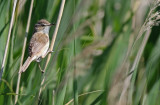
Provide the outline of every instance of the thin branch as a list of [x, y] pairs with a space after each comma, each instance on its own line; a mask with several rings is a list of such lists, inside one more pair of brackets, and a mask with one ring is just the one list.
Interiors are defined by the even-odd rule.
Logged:
[[[30, 25], [31, 18], [33, 6], [34, 0], [32, 0], [31, 3], [29, 14], [28, 18], [26, 31], [25, 36], [23, 47], [21, 59], [19, 71], [20, 71], [23, 63], [24, 55], [26, 47], [27, 39], [29, 29]], [[18, 78], [17, 83], [16, 94], [20, 93], [19, 92], [19, 89], [21, 77], [21, 73], [18, 73]], [[16, 95], [15, 100], [15, 104], [16, 104], [18, 99], [18, 95]]]
[[[50, 51], [52, 51], [54, 46], [55, 41], [58, 31], [61, 19], [63, 13], [65, 2], [65, 0], [62, 0], [59, 13], [56, 25], [55, 30], [53, 34], [53, 35], [50, 47]], [[44, 72], [45, 72], [51, 57], [51, 54], [49, 54], [44, 68]], [[44, 83], [45, 77], [44, 76], [41, 83], [41, 87]], [[39, 97], [40, 97], [42, 89], [42, 86], [39, 91]]]
[[7, 55], [9, 43], [10, 42], [10, 38], [13, 25], [14, 18], [16, 5], [17, 5], [17, 0], [14, 0], [14, 6], [13, 7], [11, 20], [9, 29], [7, 41], [5, 49], [5, 51], [2, 63], [0, 74], [0, 82], [1, 80], [4, 68]]

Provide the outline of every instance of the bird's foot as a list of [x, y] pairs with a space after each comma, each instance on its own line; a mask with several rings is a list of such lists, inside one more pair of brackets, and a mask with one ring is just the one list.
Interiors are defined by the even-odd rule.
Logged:
[[55, 51], [48, 51], [48, 53], [53, 53]]

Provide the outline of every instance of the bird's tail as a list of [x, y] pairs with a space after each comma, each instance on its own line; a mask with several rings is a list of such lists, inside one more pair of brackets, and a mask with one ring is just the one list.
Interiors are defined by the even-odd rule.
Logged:
[[19, 73], [25, 72], [28, 67], [33, 60], [33, 57], [28, 57], [24, 64], [23, 65], [20, 69]]

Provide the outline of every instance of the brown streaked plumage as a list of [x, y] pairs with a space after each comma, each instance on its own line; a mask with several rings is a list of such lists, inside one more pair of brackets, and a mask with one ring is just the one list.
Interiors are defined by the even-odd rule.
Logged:
[[28, 67], [32, 61], [37, 60], [35, 61], [39, 62], [39, 58], [43, 58], [51, 51], [48, 51], [49, 45], [49, 35], [48, 37], [50, 27], [53, 25], [54, 25], [43, 19], [42, 19], [36, 23], [35, 26], [34, 30], [35, 30], [33, 35], [30, 41], [29, 48], [29, 56], [21, 68], [19, 73], [25, 72], [25, 71]]
[[38, 54], [39, 52], [40, 54], [40, 51], [44, 48], [44, 44], [45, 46], [48, 42], [49, 44], [49, 38], [46, 34], [40, 33], [35, 33], [32, 37], [30, 41], [29, 48], [29, 56], [31, 57]]

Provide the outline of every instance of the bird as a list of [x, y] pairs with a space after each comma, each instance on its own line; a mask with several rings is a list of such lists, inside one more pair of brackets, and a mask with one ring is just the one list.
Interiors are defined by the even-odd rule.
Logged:
[[49, 53], [53, 52], [54, 51], [49, 51], [49, 31], [51, 26], [55, 25], [54, 23], [50, 23], [46, 20], [44, 19], [39, 20], [35, 25], [34, 28], [34, 32], [31, 38], [29, 45], [29, 55], [27, 59], [20, 69], [19, 73], [25, 72], [29, 66], [32, 61], [40, 62], [41, 58], [43, 58]]

